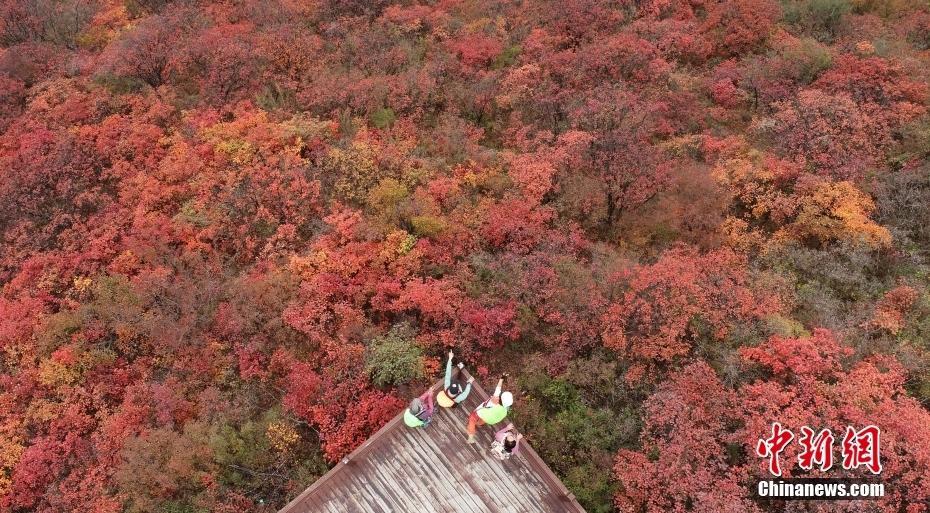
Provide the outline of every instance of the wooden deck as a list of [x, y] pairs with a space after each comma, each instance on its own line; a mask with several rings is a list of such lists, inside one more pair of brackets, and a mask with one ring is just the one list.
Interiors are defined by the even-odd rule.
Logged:
[[445, 409], [436, 405], [437, 411], [429, 427], [416, 429], [407, 427], [399, 414], [365, 443], [283, 508], [280, 513], [583, 513], [585, 512], [570, 493], [527, 443], [521, 443], [520, 453], [505, 461], [496, 460], [489, 451], [494, 429], [488, 426], [479, 427], [478, 444], [466, 444], [467, 413], [489, 396], [476, 382], [468, 399], [456, 409]]

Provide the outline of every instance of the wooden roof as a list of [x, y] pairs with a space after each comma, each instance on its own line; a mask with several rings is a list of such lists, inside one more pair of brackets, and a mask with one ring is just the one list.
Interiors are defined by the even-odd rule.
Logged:
[[438, 406], [429, 427], [416, 429], [407, 427], [399, 414], [368, 440], [282, 509], [281, 513], [585, 513], [577, 501], [525, 440], [521, 443], [520, 452], [506, 461], [497, 460], [488, 452], [494, 431], [489, 425], [479, 428], [477, 444], [466, 444], [467, 415], [489, 395], [475, 380], [470, 397], [456, 408], [449, 409]]

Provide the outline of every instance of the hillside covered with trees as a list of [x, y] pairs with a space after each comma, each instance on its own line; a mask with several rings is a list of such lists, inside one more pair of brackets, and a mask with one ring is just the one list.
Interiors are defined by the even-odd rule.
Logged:
[[[920, 0], [224, 0], [0, 0], [0, 512], [273, 513], [384, 424], [435, 378], [450, 348], [487, 384], [506, 372], [517, 399], [512, 418], [590, 513], [846, 511], [930, 512], [930, 4]], [[754, 447], [775, 420], [791, 428], [879, 425], [887, 498], [866, 502], [760, 502], [751, 497], [752, 483], [768, 474]], [[794, 465], [787, 476], [860, 476], [863, 470], [803, 471]]]

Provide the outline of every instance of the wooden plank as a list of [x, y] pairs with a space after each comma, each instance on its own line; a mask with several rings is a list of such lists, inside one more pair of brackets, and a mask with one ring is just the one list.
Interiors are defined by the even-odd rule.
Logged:
[[439, 406], [431, 424], [425, 428], [408, 428], [403, 424], [401, 412], [352, 453], [283, 508], [279, 513], [328, 512], [376, 513], [413, 511], [427, 513], [526, 513], [545, 512], [583, 513], [583, 509], [527, 442], [521, 442], [521, 452], [509, 460], [499, 461], [489, 453], [494, 428], [490, 426], [479, 428], [477, 445], [466, 444], [467, 415], [480, 403], [489, 398], [486, 392], [476, 380], [469, 398], [456, 408], [445, 409]]
[[[448, 447], [443, 448], [437, 442], [444, 430], [439, 426], [448, 426], [448, 423], [436, 425], [436, 430], [429, 433], [424, 433], [412, 442], [414, 447], [408, 448], [416, 453], [417, 463], [424, 466], [427, 477], [432, 484], [431, 489], [442, 504], [456, 504], [457, 510], [466, 513], [478, 513], [482, 511], [474, 500], [470, 498], [471, 494], [462, 492], [461, 487], [457, 486], [460, 482], [460, 471], [454, 464], [454, 460], [448, 456]], [[434, 429], [432, 424], [428, 429]]]

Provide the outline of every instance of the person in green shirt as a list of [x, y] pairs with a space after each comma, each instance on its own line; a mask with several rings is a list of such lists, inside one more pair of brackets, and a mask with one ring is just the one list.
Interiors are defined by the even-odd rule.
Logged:
[[513, 402], [513, 397], [512, 393], [508, 391], [502, 393], [503, 380], [503, 376], [498, 382], [493, 395], [487, 400], [482, 403], [470, 414], [467, 428], [468, 436], [468, 443], [476, 443], [476, 433], [478, 427], [486, 424], [490, 425], [494, 425], [500, 422], [506, 417]]

